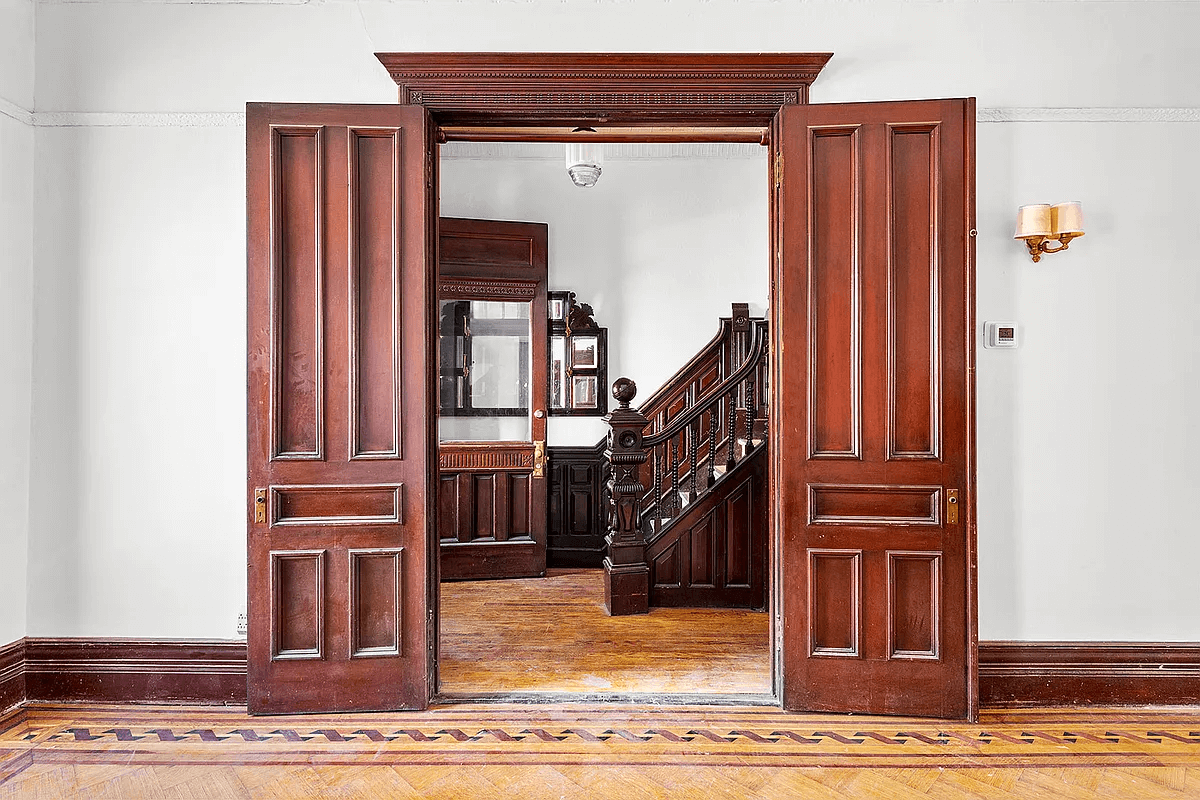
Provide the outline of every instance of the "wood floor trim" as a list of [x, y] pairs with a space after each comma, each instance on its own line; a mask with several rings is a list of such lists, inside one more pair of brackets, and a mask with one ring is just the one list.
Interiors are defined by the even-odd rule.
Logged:
[[[246, 703], [246, 647], [243, 641], [26, 638], [0, 647], [0, 713], [26, 702], [190, 703], [238, 705]], [[1059, 705], [1200, 705], [1200, 643], [1074, 642], [993, 641], [980, 643], [980, 694], [984, 708]], [[715, 704], [770, 705], [776, 701], [769, 695], [604, 695], [529, 692], [471, 697], [447, 695], [439, 701], [461, 703], [648, 703], [676, 705]]]

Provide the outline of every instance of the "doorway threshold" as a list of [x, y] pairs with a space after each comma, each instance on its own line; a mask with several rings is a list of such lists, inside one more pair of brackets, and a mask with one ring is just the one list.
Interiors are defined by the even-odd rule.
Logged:
[[773, 694], [747, 693], [713, 694], [709, 693], [581, 692], [554, 692], [523, 691], [474, 694], [446, 693], [435, 695], [432, 705], [451, 704], [513, 704], [536, 705], [573, 705], [586, 704], [655, 706], [670, 707], [693, 706], [757, 706], [780, 707], [781, 701]]

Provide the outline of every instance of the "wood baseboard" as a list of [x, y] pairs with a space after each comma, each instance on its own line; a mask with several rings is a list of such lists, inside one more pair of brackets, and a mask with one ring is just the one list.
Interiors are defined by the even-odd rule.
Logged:
[[[76, 701], [130, 703], [244, 704], [246, 700], [246, 643], [239, 641], [204, 640], [70, 639], [28, 638], [0, 647], [0, 714], [26, 701]], [[1071, 705], [1200, 705], [1200, 643], [1061, 642], [984, 641], [980, 643], [980, 696], [983, 707]]]
[[166, 640], [63, 638], [26, 638], [24, 680], [27, 699], [37, 701], [82, 701], [128, 703], [163, 703], [244, 704], [246, 700], [247, 655], [245, 642], [213, 640]]
[[23, 639], [0, 647], [0, 715], [24, 702], [27, 696], [25, 678], [26, 641]]
[[1200, 643], [1078, 642], [987, 641], [979, 644], [979, 684], [981, 705], [985, 707], [1071, 705], [1200, 705]]

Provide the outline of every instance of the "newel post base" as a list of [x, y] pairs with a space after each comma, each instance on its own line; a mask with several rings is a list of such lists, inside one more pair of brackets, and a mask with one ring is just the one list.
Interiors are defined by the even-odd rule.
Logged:
[[608, 485], [609, 503], [609, 531], [606, 537], [607, 554], [603, 562], [605, 573], [605, 609], [612, 616], [649, 613], [649, 567], [646, 561], [646, 542], [640, 526], [640, 503], [645, 490], [640, 480], [640, 468], [648, 457], [642, 446], [642, 435], [649, 422], [638, 410], [629, 406], [636, 394], [636, 383], [626, 378], [621, 378], [613, 383], [612, 393], [621, 406], [603, 418], [610, 427], [606, 454], [611, 467], [611, 477]]

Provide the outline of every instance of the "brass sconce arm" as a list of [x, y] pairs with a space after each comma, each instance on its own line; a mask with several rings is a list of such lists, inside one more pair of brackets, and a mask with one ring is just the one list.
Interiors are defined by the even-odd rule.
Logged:
[[[1068, 249], [1071, 240], [1083, 235], [1083, 233], [1065, 233], [1054, 236], [1033, 236], [1023, 238], [1027, 245], [1033, 262], [1040, 262], [1042, 254], [1056, 253]], [[1051, 247], [1051, 243], [1055, 241], [1059, 243], [1059, 247]]]

